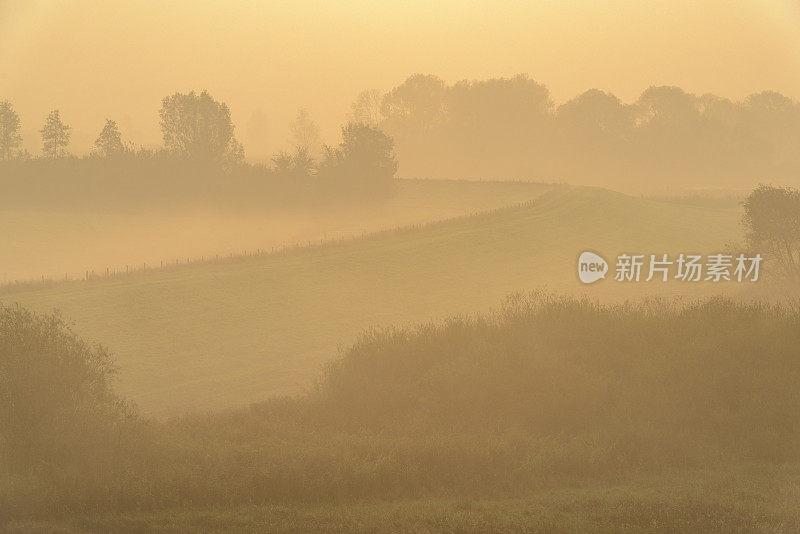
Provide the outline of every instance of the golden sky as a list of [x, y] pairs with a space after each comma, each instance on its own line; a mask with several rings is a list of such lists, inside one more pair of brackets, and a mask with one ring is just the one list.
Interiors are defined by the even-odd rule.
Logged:
[[[800, 100], [800, 3], [796, 0], [541, 0], [519, 1], [485, 0], [394, 1], [384, 0], [315, 1], [89, 0], [0, 0], [0, 99], [10, 99], [21, 115], [27, 146], [32, 150], [40, 148], [35, 133], [49, 110], [57, 107], [74, 130], [72, 151], [86, 151], [107, 117], [116, 119], [129, 139], [139, 144], [159, 144], [157, 111], [162, 97], [171, 92], [206, 89], [230, 105], [239, 135], [250, 155], [258, 157], [288, 145], [287, 123], [302, 106], [321, 124], [324, 141], [333, 142], [355, 93], [364, 88], [387, 90], [413, 72], [435, 73], [449, 82], [526, 73], [549, 87], [557, 103], [593, 87], [611, 91], [630, 102], [650, 84], [678, 85], [695, 93], [711, 92], [737, 99], [757, 90], [774, 89]], [[256, 147], [248, 140], [245, 124], [258, 108], [266, 115], [269, 138]]]

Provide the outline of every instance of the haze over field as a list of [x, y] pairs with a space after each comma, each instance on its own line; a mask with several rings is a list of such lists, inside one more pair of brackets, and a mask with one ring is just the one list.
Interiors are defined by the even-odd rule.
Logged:
[[0, 0], [0, 532], [800, 532], [800, 14], [795, 0], [444, 0], [440, 1]]
[[228, 256], [269, 252], [273, 250], [352, 238], [365, 234], [402, 226], [417, 225], [521, 203], [535, 198], [551, 186], [540, 184], [512, 183], [459, 183], [451, 181], [405, 181], [399, 182], [396, 197], [371, 205], [358, 205], [348, 210], [324, 206], [237, 210], [222, 206], [198, 206], [181, 209], [142, 207], [118, 211], [104, 206], [72, 208], [66, 204], [44, 211], [24, 207], [0, 211], [0, 224], [7, 236], [0, 254], [0, 281], [3, 285], [36, 280], [43, 276], [48, 280], [85, 278], [87, 272], [91, 275], [130, 271]]
[[543, 288], [619, 301], [646, 294], [696, 296], [723, 291], [733, 295], [743, 289], [735, 283], [699, 284], [676, 281], [629, 284], [613, 282], [613, 271], [608, 280], [588, 289], [580, 284], [574, 271], [577, 254], [586, 249], [600, 250], [610, 262], [623, 251], [677, 254], [684, 252], [712, 254], [724, 250], [727, 243], [742, 239], [736, 203], [709, 206], [634, 198], [602, 189], [552, 187], [528, 205], [489, 214], [314, 248], [259, 257], [175, 267], [125, 276], [17, 290], [12, 286], [0, 290], [1, 300], [18, 301], [37, 311], [60, 310], [75, 322], [76, 331], [103, 339], [115, 353], [121, 369], [119, 390], [138, 403], [146, 414], [171, 415], [191, 410], [241, 406], [279, 394], [296, 394], [309, 389], [340, 346], [349, 346], [363, 330], [486, 310], [509, 293]]

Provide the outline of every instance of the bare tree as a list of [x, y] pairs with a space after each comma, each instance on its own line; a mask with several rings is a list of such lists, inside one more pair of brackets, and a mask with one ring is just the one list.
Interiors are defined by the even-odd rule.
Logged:
[[382, 94], [376, 90], [367, 90], [360, 92], [351, 106], [351, 111], [348, 116], [348, 122], [366, 125], [374, 128], [378, 126], [382, 118], [381, 111]]
[[306, 149], [309, 154], [316, 154], [319, 148], [319, 128], [305, 109], [299, 109], [295, 119], [290, 124], [290, 128], [293, 143], [297, 147]]

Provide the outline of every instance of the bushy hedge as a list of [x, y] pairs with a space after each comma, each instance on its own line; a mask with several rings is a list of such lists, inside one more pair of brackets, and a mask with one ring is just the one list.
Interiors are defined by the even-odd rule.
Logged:
[[394, 180], [384, 176], [374, 179], [370, 171], [351, 166], [346, 158], [338, 165], [328, 167], [319, 174], [301, 174], [291, 170], [243, 163], [231, 166], [217, 166], [160, 152], [139, 151], [104, 157], [96, 156], [0, 160], [0, 208], [46, 208], [106, 211], [165, 209], [207, 207], [252, 210], [272, 210], [290, 207], [309, 207], [343, 203], [380, 200], [392, 196]]

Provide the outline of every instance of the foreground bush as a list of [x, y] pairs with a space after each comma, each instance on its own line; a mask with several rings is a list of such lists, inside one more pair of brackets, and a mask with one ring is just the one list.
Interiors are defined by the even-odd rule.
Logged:
[[136, 457], [148, 450], [153, 442], [146, 425], [138, 419], [133, 408], [112, 391], [114, 367], [108, 351], [100, 345], [92, 345], [78, 338], [60, 316], [34, 314], [17, 306], [0, 306], [0, 482], [0, 515], [31, 510], [60, 510], [81, 503], [81, 507], [105, 503], [108, 494], [136, 479], [141, 467], [148, 462]]
[[43, 464], [65, 465], [74, 462], [82, 462], [84, 457], [99, 445], [97, 440], [107, 438], [105, 431], [135, 417], [133, 411], [112, 391], [111, 380], [114, 370], [110, 356], [104, 347], [91, 345], [76, 337], [58, 315], [38, 316], [17, 306], [7, 307], [0, 306], [0, 436], [4, 458], [11, 467], [22, 470]]

